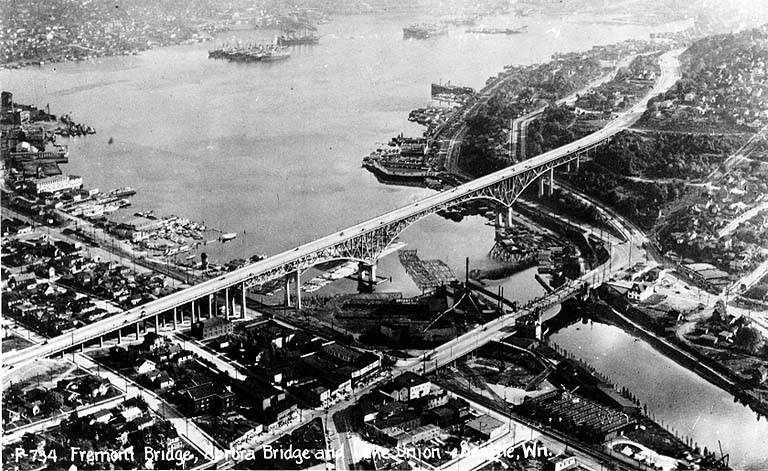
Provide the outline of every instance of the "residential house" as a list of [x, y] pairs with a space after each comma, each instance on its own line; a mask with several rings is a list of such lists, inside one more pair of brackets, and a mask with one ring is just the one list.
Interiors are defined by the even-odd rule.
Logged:
[[102, 423], [106, 424], [114, 417], [111, 411], [104, 409], [98, 411], [91, 415], [91, 424], [98, 423]]
[[396, 378], [391, 382], [381, 387], [380, 390], [385, 394], [392, 397], [394, 400], [404, 402], [420, 398], [430, 393], [431, 383], [427, 380], [416, 374], [411, 372], [405, 372]]
[[630, 301], [639, 302], [645, 301], [647, 299], [654, 293], [653, 285], [645, 283], [633, 283], [632, 287], [627, 292], [627, 297]]
[[140, 360], [139, 364], [135, 367], [135, 371], [140, 375], [146, 374], [155, 371], [157, 367], [156, 363], [151, 360], [145, 358]]

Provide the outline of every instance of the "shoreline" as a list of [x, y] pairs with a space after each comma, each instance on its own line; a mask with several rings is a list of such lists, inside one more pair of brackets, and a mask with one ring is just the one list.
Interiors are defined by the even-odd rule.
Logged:
[[601, 299], [603, 305], [612, 311], [613, 316], [595, 309], [567, 313], [563, 310], [554, 318], [561, 318], [560, 322], [554, 323], [559, 329], [546, 334], [551, 335], [556, 333], [581, 319], [588, 318], [596, 322], [614, 326], [621, 329], [630, 336], [644, 341], [662, 355], [732, 396], [736, 402], [747, 407], [760, 418], [768, 418], [768, 406], [754, 397], [744, 392], [748, 385], [741, 384], [741, 379], [732, 377], [732, 373], [724, 369], [719, 365], [708, 358], [702, 357], [695, 352], [684, 349], [680, 346], [656, 335], [643, 322], [633, 319], [619, 307], [615, 306], [609, 301]]

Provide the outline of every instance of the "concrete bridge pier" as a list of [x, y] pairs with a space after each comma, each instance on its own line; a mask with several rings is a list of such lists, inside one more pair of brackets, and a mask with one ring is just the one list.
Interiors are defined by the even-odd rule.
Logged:
[[295, 293], [296, 301], [296, 306], [297, 310], [302, 310], [301, 285], [301, 271], [296, 269], [295, 273], [296, 295]]
[[172, 317], [173, 315], [172, 320], [173, 329], [175, 332], [178, 328], [177, 309], [176, 307], [173, 308]]
[[373, 291], [376, 285], [376, 264], [359, 263], [358, 272], [358, 286], [360, 290], [367, 291]]
[[194, 300], [189, 304], [191, 304], [190, 311], [191, 320], [191, 324], [194, 324], [195, 322], [195, 309], [196, 301]]
[[291, 280], [290, 275], [289, 275], [285, 277], [284, 282], [284, 302], [286, 307], [292, 307], [291, 296]]
[[544, 177], [542, 176], [538, 178], [538, 197], [541, 198], [544, 196]]
[[104, 338], [103, 336], [99, 336], [99, 347], [100, 349], [104, 348]]
[[549, 169], [549, 177], [548, 196], [552, 197], [551, 196], [553, 195], [554, 187], [554, 167], [553, 167]]
[[213, 316], [213, 305], [214, 295], [212, 294], [211, 293], [208, 297], [208, 311], [207, 313], [209, 318]]
[[575, 161], [575, 167], [576, 171], [578, 171], [580, 167], [580, 158], [581, 154], [577, 154]]
[[138, 321], [135, 325], [135, 328], [136, 340], [139, 340], [140, 336], [140, 324]]
[[226, 287], [224, 291], [225, 302], [224, 303], [225, 318], [228, 319], [230, 318], [230, 306], [229, 287]]
[[117, 331], [117, 343], [120, 344], [122, 343], [122, 329], [118, 328]]
[[246, 317], [246, 286], [244, 282], [243, 282], [241, 286], [241, 318], [245, 319]]
[[154, 316], [154, 327], [155, 333], [159, 335], [160, 331], [160, 319], [161, 315], [159, 314]]
[[513, 210], [511, 206], [506, 208], [504, 224], [505, 229], [509, 229], [512, 227], [513, 223]]

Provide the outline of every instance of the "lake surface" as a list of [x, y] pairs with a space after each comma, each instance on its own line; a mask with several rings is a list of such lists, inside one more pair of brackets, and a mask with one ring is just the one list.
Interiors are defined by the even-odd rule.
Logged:
[[[206, 58], [212, 43], [157, 49], [136, 56], [100, 59], [94, 62], [52, 64], [41, 67], [0, 72], [1, 87], [14, 92], [15, 101], [44, 105], [49, 102], [55, 114], [72, 113], [76, 120], [94, 126], [99, 134], [69, 141], [71, 156], [66, 172], [83, 175], [86, 187], [105, 189], [129, 185], [137, 188], [132, 210], [155, 209], [157, 214], [181, 214], [227, 232], [239, 232], [238, 241], [226, 245], [222, 255], [241, 256], [258, 252], [275, 253], [354, 224], [428, 195], [430, 190], [382, 185], [360, 166], [361, 158], [400, 132], [417, 136], [422, 128], [406, 121], [409, 110], [430, 103], [430, 83], [442, 80], [479, 88], [507, 64], [527, 64], [546, 61], [553, 52], [588, 49], [591, 45], [648, 36], [649, 27], [637, 26], [591, 25], [541, 17], [525, 18], [529, 33], [511, 36], [466, 34], [459, 26], [444, 36], [425, 41], [402, 40], [402, 28], [415, 20], [397, 15], [343, 17], [320, 28], [320, 45], [294, 49], [291, 59], [274, 63], [240, 64]], [[242, 40], [272, 39], [273, 32], [239, 32], [217, 39], [218, 45], [235, 35]]]
[[733, 396], [665, 357], [644, 341], [636, 339], [617, 327], [599, 323], [591, 322], [587, 324], [577, 323], [551, 336], [551, 341], [588, 363], [619, 387], [628, 387], [642, 404], [648, 404], [648, 412], [681, 435], [691, 437], [702, 448], [706, 446], [709, 450], [718, 450], [718, 439], [722, 442], [724, 452], [729, 453], [733, 469], [760, 471], [768, 469], [768, 421], [764, 418], [758, 420], [757, 415], [745, 406], [735, 403]]
[[[177, 214], [239, 236], [234, 242], [205, 247], [214, 259], [223, 260], [260, 253], [274, 254], [430, 195], [430, 189], [382, 185], [359, 165], [362, 157], [397, 133], [420, 134], [422, 128], [406, 121], [409, 110], [430, 104], [430, 82], [444, 81], [480, 88], [505, 65], [544, 62], [554, 53], [584, 49], [629, 38], [647, 38], [651, 27], [591, 22], [590, 18], [565, 19], [536, 16], [525, 18], [529, 33], [511, 36], [466, 34], [460, 26], [444, 36], [425, 41], [403, 41], [401, 28], [415, 21], [412, 17], [392, 15], [342, 17], [320, 28], [321, 44], [295, 49], [290, 60], [269, 64], [240, 64], [206, 58], [212, 43], [158, 49], [135, 56], [0, 71], [0, 84], [20, 102], [50, 107], [55, 114], [71, 113], [76, 121], [96, 127], [97, 135], [68, 140], [71, 159], [64, 172], [83, 175], [86, 187], [105, 190], [129, 185], [139, 190], [124, 218], [139, 210], [154, 209], [158, 215]], [[570, 333], [574, 326], [555, 337], [560, 343], [593, 364], [621, 385], [629, 386], [658, 416], [712, 449], [720, 437], [735, 462], [765, 468], [765, 451], [753, 449], [760, 436], [767, 437], [765, 421], [758, 423], [748, 409], [732, 404], [731, 397], [619, 331], [595, 326]], [[494, 265], [486, 256], [493, 244], [493, 230], [482, 217], [470, 217], [458, 224], [432, 215], [407, 229], [399, 238], [423, 258], [442, 258], [462, 279], [465, 257], [470, 257], [473, 269]], [[394, 278], [380, 288], [414, 294], [419, 291], [406, 275], [395, 254], [380, 260], [378, 274]], [[524, 302], [544, 293], [529, 270], [501, 281], [506, 295]], [[217, 45], [235, 36], [241, 40], [272, 39], [273, 32], [236, 32], [217, 39]], [[487, 26], [519, 25], [521, 19], [501, 18], [486, 22]], [[633, 368], [643, 368], [644, 376], [633, 375]]]

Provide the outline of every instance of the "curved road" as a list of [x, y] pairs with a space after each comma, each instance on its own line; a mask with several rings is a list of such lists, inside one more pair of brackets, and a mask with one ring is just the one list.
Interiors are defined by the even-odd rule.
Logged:
[[650, 99], [669, 88], [680, 76], [677, 57], [683, 50], [676, 50], [663, 54], [660, 59], [661, 73], [656, 84], [643, 99], [600, 130], [571, 143], [446, 191], [440, 192], [417, 202], [292, 249], [231, 272], [218, 278], [206, 281], [130, 310], [88, 325], [66, 334], [49, 339], [46, 343], [29, 347], [3, 356], [3, 366], [17, 365], [60, 352], [84, 342], [96, 339], [100, 336], [171, 310], [227, 288], [248, 281], [256, 276], [273, 271], [278, 271], [283, 267], [316, 253], [375, 230], [380, 226], [396, 223], [420, 213], [427, 213], [477, 191], [515, 176], [533, 171], [555, 160], [581, 151], [607, 139], [632, 125], [644, 112]]

